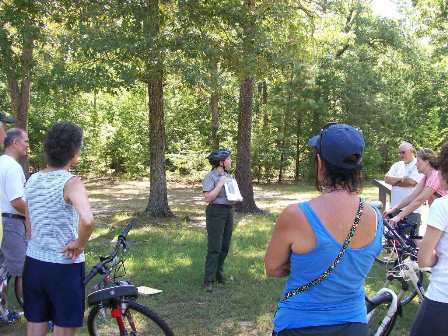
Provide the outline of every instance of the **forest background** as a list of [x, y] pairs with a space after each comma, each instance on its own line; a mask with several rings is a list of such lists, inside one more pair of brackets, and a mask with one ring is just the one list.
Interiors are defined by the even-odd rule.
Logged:
[[32, 169], [43, 167], [42, 142], [47, 129], [59, 119], [77, 122], [85, 131], [82, 160], [77, 168], [80, 173], [97, 176], [112, 175], [132, 178], [150, 176], [150, 189], [147, 213], [156, 216], [171, 216], [167, 198], [167, 179], [198, 182], [210, 168], [205, 156], [212, 150], [221, 147], [232, 148], [236, 176], [245, 199], [239, 209], [246, 212], [258, 212], [253, 195], [252, 181], [270, 183], [308, 180], [313, 171], [313, 159], [306, 145], [307, 140], [329, 120], [349, 123], [361, 128], [367, 141], [364, 162], [366, 179], [382, 175], [397, 158], [397, 145], [404, 139], [418, 147], [427, 147], [437, 150], [447, 136], [448, 112], [447, 3], [443, 0], [395, 1], [401, 14], [394, 19], [375, 16], [367, 0], [98, 0], [58, 1], [2, 0], [0, 4], [0, 109], [17, 117], [17, 126], [28, 129], [31, 146], [29, 164]]

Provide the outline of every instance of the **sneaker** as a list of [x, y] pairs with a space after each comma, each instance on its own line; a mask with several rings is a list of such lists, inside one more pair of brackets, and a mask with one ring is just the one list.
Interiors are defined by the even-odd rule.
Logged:
[[211, 293], [213, 291], [213, 287], [212, 282], [204, 282], [203, 286], [206, 291], [206, 292]]
[[11, 325], [18, 321], [23, 315], [23, 312], [17, 312], [10, 310], [9, 310], [6, 317], [1, 317], [0, 319], [0, 323], [4, 324]]

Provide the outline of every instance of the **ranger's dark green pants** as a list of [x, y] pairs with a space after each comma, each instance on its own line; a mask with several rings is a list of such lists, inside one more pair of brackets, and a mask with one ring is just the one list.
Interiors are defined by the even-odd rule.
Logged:
[[204, 282], [212, 282], [223, 277], [223, 270], [224, 262], [229, 250], [233, 228], [233, 218], [234, 212], [233, 207], [229, 206], [213, 204], [209, 204], [206, 209], [206, 224], [208, 241], [207, 248], [207, 254], [205, 264], [205, 271]]

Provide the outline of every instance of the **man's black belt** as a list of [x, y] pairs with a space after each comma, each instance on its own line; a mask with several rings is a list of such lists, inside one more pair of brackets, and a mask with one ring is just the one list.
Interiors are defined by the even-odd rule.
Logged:
[[2, 217], [5, 218], [9, 218], [25, 220], [25, 216], [18, 214], [6, 213], [2, 213]]
[[211, 203], [210, 206], [218, 207], [227, 208], [232, 208], [233, 206], [234, 205], [226, 204], [221, 204]]

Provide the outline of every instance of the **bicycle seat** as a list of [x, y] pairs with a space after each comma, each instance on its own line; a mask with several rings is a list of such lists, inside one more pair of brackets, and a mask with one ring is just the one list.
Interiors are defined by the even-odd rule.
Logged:
[[127, 283], [126, 285], [117, 285], [94, 291], [87, 296], [88, 305], [93, 305], [97, 304], [101, 302], [107, 302], [116, 300], [118, 298], [125, 297], [135, 299], [138, 297], [138, 291], [136, 287]]

